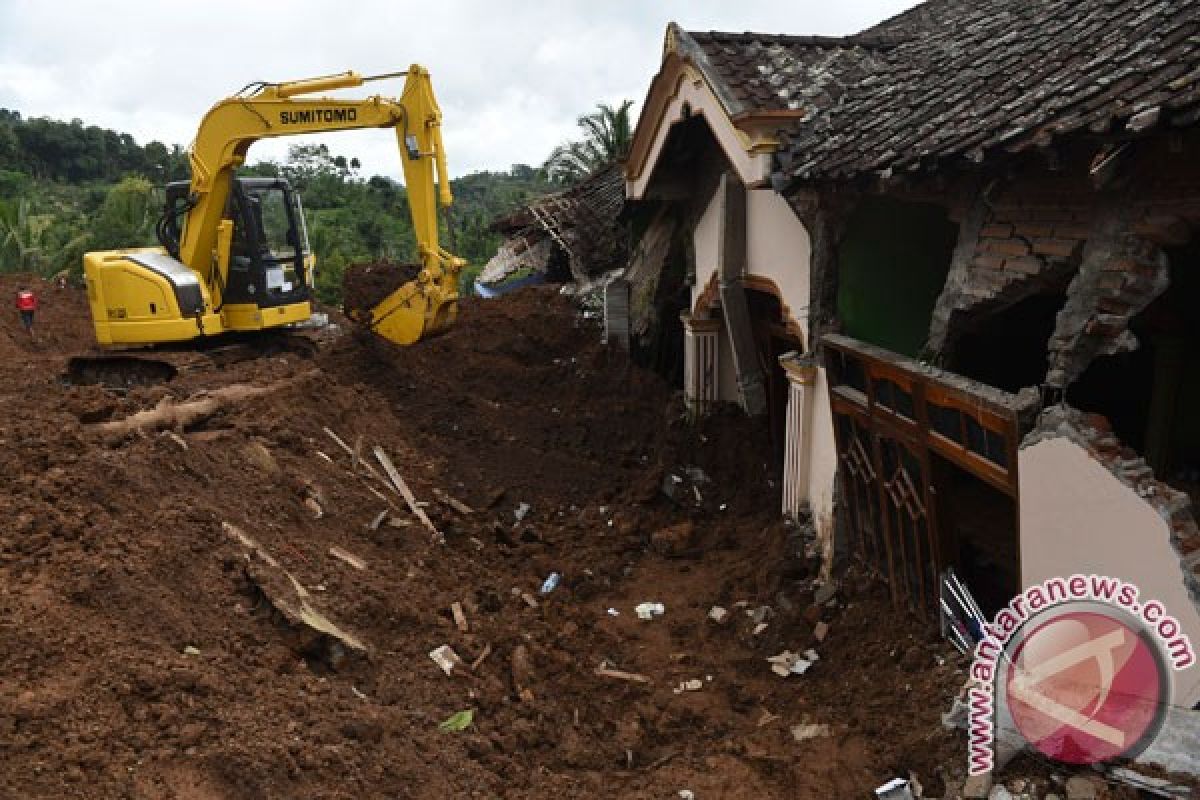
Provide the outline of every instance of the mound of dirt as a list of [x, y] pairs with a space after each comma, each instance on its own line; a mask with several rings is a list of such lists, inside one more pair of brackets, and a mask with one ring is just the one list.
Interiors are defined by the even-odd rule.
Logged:
[[[962, 671], [926, 625], [891, 607], [883, 587], [850, 575], [832, 600], [818, 607], [807, 532], [783, 525], [766, 431], [735, 414], [691, 427], [672, 388], [600, 343], [600, 331], [553, 290], [525, 290], [494, 301], [465, 301], [450, 332], [409, 348], [365, 347], [351, 336], [321, 343], [317, 354], [266, 349], [256, 358], [206, 359], [162, 385], [121, 390], [66, 385], [57, 378], [72, 347], [0, 366], [0, 390], [8, 412], [0, 420], [0, 510], [9, 521], [0, 538], [0, 797], [56, 798], [673, 797], [686, 787], [702, 798], [864, 797], [884, 781], [913, 769], [933, 793], [940, 766], [961, 760], [961, 742], [939, 723]], [[102, 423], [205, 398], [228, 398], [173, 428], [108, 437]], [[804, 676], [778, 677], [766, 658], [814, 647], [821, 660]], [[692, 467], [700, 502], [663, 495], [664, 478]], [[633, 609], [646, 600], [664, 603], [664, 616], [641, 621]], [[429, 654], [444, 645], [461, 662], [445, 673]], [[439, 725], [463, 710], [472, 712], [465, 730], [443, 731]], [[798, 724], [827, 726], [817, 737], [798, 741], [790, 729]], [[395, 486], [376, 446], [399, 475], [414, 504]], [[730, 612], [723, 625], [708, 619], [714, 604]], [[556, 588], [540, 591], [552, 572], [562, 576]]]
[[350, 265], [346, 268], [343, 277], [343, 305], [346, 312], [361, 311], [368, 311], [405, 283], [415, 279], [422, 269], [421, 264], [402, 264], [386, 261]]

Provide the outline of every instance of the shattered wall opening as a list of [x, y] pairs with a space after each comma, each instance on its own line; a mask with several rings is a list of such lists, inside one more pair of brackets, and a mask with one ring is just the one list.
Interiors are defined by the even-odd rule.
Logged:
[[1056, 317], [1066, 300], [1065, 283], [1056, 290], [1030, 295], [996, 314], [982, 315], [971, 324], [966, 322], [947, 365], [950, 370], [975, 380], [1015, 393], [1025, 387], [1039, 386], [1045, 379], [1047, 344], [1055, 329]]
[[1200, 404], [1200, 376], [1189, 366], [1189, 355], [1200, 350], [1200, 321], [1195, 312], [1200, 296], [1200, 237], [1194, 237], [1187, 245], [1166, 249], [1169, 284], [1167, 289], [1129, 322], [1128, 330], [1138, 342], [1135, 349], [1096, 358], [1066, 393], [1067, 401], [1077, 408], [1102, 414], [1122, 443], [1140, 453], [1158, 478], [1188, 493], [1194, 502], [1200, 498], [1200, 427], [1192, 410]]
[[675, 125], [668, 135], [645, 197], [629, 210], [631, 228], [639, 234], [624, 277], [631, 285], [632, 354], [636, 362], [663, 374], [677, 387], [683, 384], [684, 334], [679, 315], [694, 307], [692, 296], [698, 266], [694, 231], [722, 172], [730, 167], [703, 116], [695, 116]]

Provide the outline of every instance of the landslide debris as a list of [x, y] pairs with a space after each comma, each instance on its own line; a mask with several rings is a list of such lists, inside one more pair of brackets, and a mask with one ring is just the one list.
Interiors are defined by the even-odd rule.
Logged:
[[[459, 323], [444, 335], [406, 349], [365, 347], [351, 336], [323, 342], [315, 355], [286, 350], [181, 374], [159, 385], [116, 390], [64, 382], [67, 359], [90, 349], [82, 290], [43, 295], [44, 344], [31, 346], [8, 321], [0, 322], [0, 353], [20, 354], [0, 366], [0, 508], [7, 522], [0, 540], [0, 797], [51, 798], [672, 797], [686, 787], [702, 798], [862, 797], [891, 777], [914, 770], [931, 793], [939, 787], [937, 767], [958, 761], [962, 749], [938, 719], [961, 678], [928, 627], [891, 608], [885, 590], [861, 576], [847, 578], [831, 601], [819, 606], [804, 531], [780, 523], [767, 433], [732, 415], [692, 428], [671, 388], [600, 343], [600, 332], [554, 291], [528, 290], [494, 301], [463, 301]], [[167, 429], [141, 426], [116, 440], [101, 427], [156, 408], [178, 408], [228, 387], [260, 387]], [[704, 471], [703, 504], [680, 504], [662, 495], [663, 477], [678, 468]], [[438, 544], [372, 458], [375, 446], [384, 451], [446, 543]], [[812, 647], [821, 658], [804, 676], [778, 677], [766, 659]], [[459, 660], [448, 676], [429, 655], [445, 645]], [[666, 612], [646, 622], [633, 612], [641, 602], [662, 602]], [[791, 728], [827, 725], [830, 735], [796, 741]], [[654, 548], [673, 532], [686, 531], [686, 546]], [[730, 612], [720, 625], [707, 616], [717, 604]], [[562, 576], [551, 592], [540, 591], [552, 571]]]

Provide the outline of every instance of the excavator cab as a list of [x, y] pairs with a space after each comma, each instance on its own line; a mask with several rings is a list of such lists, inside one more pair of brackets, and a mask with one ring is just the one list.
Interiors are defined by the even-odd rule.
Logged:
[[[234, 178], [224, 218], [233, 221], [229, 268], [222, 296], [228, 304], [253, 304], [260, 308], [270, 308], [308, 301], [314, 281], [311, 273], [312, 259], [299, 196], [285, 179], [279, 178]], [[158, 230], [159, 242], [173, 257], [177, 257], [189, 203], [189, 181], [178, 181], [167, 184], [163, 215]]]

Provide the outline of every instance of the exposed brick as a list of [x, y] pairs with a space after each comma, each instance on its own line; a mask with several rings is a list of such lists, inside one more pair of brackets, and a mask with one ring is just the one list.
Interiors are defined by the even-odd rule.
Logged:
[[1017, 239], [1007, 238], [1009, 239], [981, 239], [979, 249], [986, 253], [1015, 257], [1024, 256], [1030, 253], [1029, 245], [1025, 242]]
[[1007, 271], [1019, 272], [1027, 275], [1032, 275], [1040, 273], [1044, 266], [1042, 261], [1035, 257], [1023, 257], [1019, 258], [1010, 258], [1005, 260], [1004, 269]]
[[995, 224], [995, 223], [983, 227], [980, 232], [980, 237], [995, 238], [1005, 238], [1010, 237], [1013, 233], [1013, 226], [1009, 224]]
[[1103, 267], [1103, 272], [1120, 273], [1135, 273], [1139, 266], [1137, 260], [1127, 259], [1113, 259], [1105, 263]]
[[1102, 296], [1096, 299], [1096, 308], [1103, 313], [1117, 315], [1125, 315], [1129, 313], [1131, 309], [1130, 305], [1119, 298]]
[[1063, 224], [1053, 226], [1053, 236], [1065, 239], [1077, 239], [1085, 242], [1089, 237], [1090, 233], [1090, 228], [1085, 225]]
[[1054, 231], [1054, 227], [1051, 223], [1029, 222], [1024, 222], [1015, 226], [1015, 233], [1026, 238], [1047, 237], [1052, 235]]
[[978, 268], [985, 269], [1001, 269], [1004, 264], [1004, 257], [993, 255], [976, 255], [972, 261], [972, 265]]
[[1054, 238], [1040, 238], [1034, 240], [1033, 253], [1058, 258], [1071, 258], [1077, 253], [1082, 243], [1078, 240]]
[[1021, 218], [1032, 222], [1057, 222], [1070, 223], [1076, 218], [1073, 211], [1058, 205], [1047, 206], [1042, 204], [1041, 206], [1028, 206], [1023, 209]]
[[1190, 226], [1183, 218], [1173, 215], [1150, 215], [1137, 222], [1133, 226], [1133, 231], [1140, 236], [1156, 243], [1169, 246], [1178, 246], [1186, 244], [1191, 236]]

